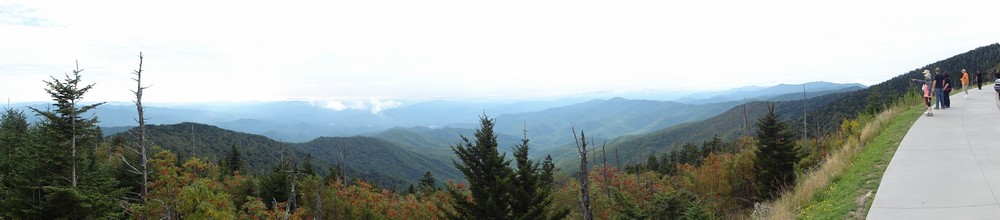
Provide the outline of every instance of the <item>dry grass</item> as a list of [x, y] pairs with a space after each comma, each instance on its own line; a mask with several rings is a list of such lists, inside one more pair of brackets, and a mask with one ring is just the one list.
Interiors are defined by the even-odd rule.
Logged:
[[795, 219], [803, 207], [810, 202], [814, 195], [827, 187], [831, 182], [832, 178], [842, 174], [849, 165], [853, 158], [865, 144], [869, 142], [882, 131], [884, 127], [888, 125], [892, 119], [906, 110], [913, 104], [911, 103], [902, 103], [882, 112], [877, 115], [864, 125], [859, 135], [851, 138], [842, 145], [840, 149], [836, 150], [829, 155], [818, 168], [812, 170], [801, 176], [795, 185], [791, 190], [785, 192], [773, 202], [766, 204], [766, 211], [764, 215], [764, 219]]

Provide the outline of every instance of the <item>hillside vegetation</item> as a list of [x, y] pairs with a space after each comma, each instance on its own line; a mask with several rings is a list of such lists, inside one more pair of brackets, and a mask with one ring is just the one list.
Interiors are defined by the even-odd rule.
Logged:
[[[922, 77], [921, 70], [939, 67], [948, 72], [955, 73], [962, 69], [980, 69], [987, 72], [993, 72], [1000, 61], [1000, 45], [992, 44], [915, 69], [864, 89], [842, 93], [837, 93], [801, 100], [775, 102], [780, 119], [788, 120], [797, 138], [802, 138], [803, 117], [807, 117], [809, 137], [820, 137], [837, 132], [844, 120], [856, 118], [862, 114], [874, 114], [886, 109], [907, 94], [917, 92], [917, 85], [909, 80]], [[742, 133], [745, 128], [745, 120], [751, 120], [760, 117], [766, 104], [761, 102], [752, 102], [744, 105], [736, 106], [721, 114], [704, 120], [688, 123], [639, 135], [622, 137], [609, 142], [608, 149], [618, 149], [624, 161], [640, 161], [651, 155], [658, 155], [668, 153], [688, 143], [697, 144], [717, 136], [726, 141], [732, 141]], [[958, 81], [960, 75], [952, 74], [953, 81]], [[745, 118], [744, 106], [747, 113]], [[752, 131], [752, 127], [746, 130]]]
[[[285, 143], [273, 140], [263, 136], [228, 130], [209, 125], [193, 123], [182, 123], [171, 125], [148, 125], [149, 140], [151, 144], [176, 153], [181, 158], [189, 158], [195, 156], [212, 161], [220, 161], [234, 147], [238, 149], [247, 166], [244, 174], [259, 174], [269, 172], [278, 165], [281, 151], [288, 156], [301, 162], [308, 154], [320, 174], [327, 174], [327, 169], [342, 163], [350, 178], [361, 178], [388, 188], [403, 188], [410, 184], [415, 184], [424, 172], [429, 171], [442, 178], [451, 179], [461, 179], [456, 169], [450, 165], [450, 157], [426, 155], [413, 148], [404, 148], [394, 143], [373, 138], [360, 136], [352, 137], [321, 137], [305, 143]], [[110, 139], [124, 139], [126, 145], [134, 143], [134, 136], [121, 132]]]

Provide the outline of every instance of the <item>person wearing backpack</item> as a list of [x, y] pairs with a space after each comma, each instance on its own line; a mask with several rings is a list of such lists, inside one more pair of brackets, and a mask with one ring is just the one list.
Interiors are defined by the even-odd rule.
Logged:
[[924, 102], [927, 108], [925, 114], [928, 118], [933, 116], [931, 104], [932, 97], [931, 95], [932, 85], [933, 81], [929, 70], [923, 70], [924, 77], [921, 81], [921, 79], [911, 79], [911, 81], [922, 83], [921, 88], [921, 95]]

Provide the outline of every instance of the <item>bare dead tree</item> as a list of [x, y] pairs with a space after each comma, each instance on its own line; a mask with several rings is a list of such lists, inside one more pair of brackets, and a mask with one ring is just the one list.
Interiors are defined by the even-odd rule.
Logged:
[[620, 157], [619, 156], [618, 148], [615, 148], [615, 153], [616, 167], [619, 169], [621, 169]]
[[340, 163], [338, 165], [341, 172], [342, 179], [342, 183], [347, 184], [348, 179], [346, 171], [346, 159], [345, 154], [346, 148], [346, 144], [344, 139], [341, 139], [341, 147], [339, 151], [338, 152], [338, 158]]
[[296, 209], [295, 205], [297, 204], [296, 195], [297, 195], [296, 188], [297, 179], [298, 173], [297, 164], [292, 156], [289, 161], [290, 166], [287, 167], [291, 168], [285, 172], [291, 173], [291, 188], [289, 198], [286, 204], [288, 204], [285, 213], [285, 220], [287, 220], [290, 218], [291, 210]]
[[577, 134], [574, 126], [572, 130], [576, 144], [577, 150], [581, 159], [579, 177], [578, 177], [581, 184], [581, 191], [580, 204], [583, 211], [583, 220], [593, 220], [593, 213], [590, 202], [589, 190], [587, 149], [587, 143], [584, 132], [581, 130], [579, 139], [577, 139]]
[[132, 79], [137, 83], [137, 89], [132, 91], [136, 98], [133, 102], [136, 105], [138, 116], [135, 120], [138, 124], [138, 130], [130, 132], [130, 133], [138, 138], [139, 142], [138, 146], [134, 148], [127, 148], [134, 153], [137, 154], [139, 161], [138, 167], [132, 164], [122, 154], [122, 159], [129, 167], [131, 172], [142, 176], [140, 182], [141, 187], [139, 197], [139, 201], [144, 204], [147, 202], [146, 198], [148, 194], [148, 161], [146, 144], [147, 142], [145, 121], [149, 119], [144, 116], [144, 108], [142, 104], [142, 99], [143, 91], [149, 86], [143, 86], [141, 82], [143, 58], [141, 51], [139, 57], [139, 66], [138, 70], [134, 70], [132, 74], [136, 76]]
[[321, 194], [324, 183], [321, 182], [323, 181], [320, 181], [315, 192], [316, 201], [315, 210], [315, 215], [313, 219], [316, 220], [323, 219], [322, 216], [323, 212], [322, 205], [322, 196]]
[[606, 197], [607, 195], [610, 199], [610, 183], [608, 175], [608, 171], [609, 167], [607, 164], [606, 149], [606, 142], [605, 140], [602, 146], [602, 174]]
[[748, 112], [747, 108], [748, 102], [746, 98], [744, 96], [743, 113], [744, 117], [743, 136], [749, 136], [750, 134], [748, 133], [750, 125], [749, 120]]
[[195, 142], [195, 136], [194, 123], [191, 123], [190, 126], [190, 139], [191, 151], [190, 153], [192, 157], [197, 157], [196, 150], [195, 152], [196, 147]]
[[805, 84], [803, 84], [803, 140], [802, 142], [803, 148], [804, 150], [807, 146], [808, 134], [807, 113], [807, 98]]

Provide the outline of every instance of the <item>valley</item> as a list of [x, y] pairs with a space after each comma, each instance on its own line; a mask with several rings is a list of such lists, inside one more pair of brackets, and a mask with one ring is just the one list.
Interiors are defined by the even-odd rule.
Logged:
[[[763, 102], [779, 102], [782, 117], [788, 119], [799, 117], [794, 109], [801, 97], [803, 84], [767, 87], [741, 88], [709, 93], [696, 93], [674, 101], [615, 98], [583, 100], [569, 97], [547, 101], [521, 101], [506, 103], [484, 103], [453, 101], [427, 101], [385, 110], [378, 113], [360, 110], [333, 110], [305, 102], [248, 103], [220, 106], [191, 105], [147, 108], [151, 121], [159, 125], [150, 126], [151, 143], [186, 157], [194, 155], [209, 158], [221, 158], [235, 145], [248, 160], [249, 170], [253, 173], [264, 173], [274, 168], [278, 149], [284, 149], [292, 158], [303, 159], [308, 153], [322, 174], [327, 174], [327, 168], [343, 163], [349, 173], [390, 188], [402, 188], [417, 181], [424, 171], [430, 171], [443, 179], [463, 179], [451, 163], [454, 157], [451, 147], [461, 141], [461, 136], [473, 137], [473, 124], [466, 123], [486, 112], [506, 113], [496, 117], [500, 150], [510, 155], [514, 146], [526, 132], [533, 145], [529, 153], [537, 159], [550, 154], [564, 173], [574, 172], [575, 151], [572, 147], [571, 126], [583, 130], [598, 143], [608, 142], [607, 150], [620, 151], [620, 163], [628, 164], [640, 161], [647, 155], [668, 152], [671, 147], [691, 142], [697, 143], [717, 135], [725, 140], [735, 137], [742, 122], [742, 107], [743, 101], [731, 100], [741, 94], [749, 95], [751, 118], [760, 117]], [[862, 85], [815, 82], [804, 84], [813, 108], [821, 108], [824, 104], [849, 92], [864, 89]], [[130, 107], [110, 104], [95, 109], [95, 115], [106, 125], [128, 125]], [[101, 126], [106, 136], [128, 138], [123, 132], [130, 126]], [[346, 160], [339, 159], [342, 151]]]

